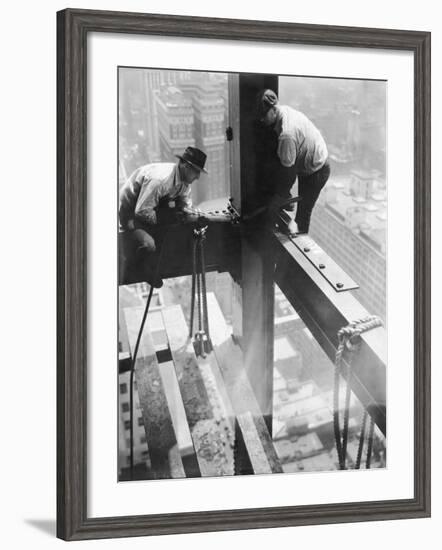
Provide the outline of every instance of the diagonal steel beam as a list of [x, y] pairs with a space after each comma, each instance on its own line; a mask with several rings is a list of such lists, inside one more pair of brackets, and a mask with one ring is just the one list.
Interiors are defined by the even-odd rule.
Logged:
[[[273, 231], [274, 242], [278, 255], [275, 272], [275, 281], [330, 359], [334, 363], [338, 342], [337, 334], [340, 329], [356, 319], [366, 317], [369, 313], [349, 291], [337, 292], [321, 274], [290, 238], [277, 231]], [[380, 327], [363, 334], [360, 348], [352, 363], [353, 374], [352, 389], [362, 403], [367, 408], [381, 431], [386, 435], [386, 369], [387, 361], [386, 332], [384, 328]]]

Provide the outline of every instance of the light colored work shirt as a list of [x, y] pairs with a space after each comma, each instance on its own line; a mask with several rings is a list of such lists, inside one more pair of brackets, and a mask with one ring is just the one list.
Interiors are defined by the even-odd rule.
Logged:
[[310, 120], [302, 113], [288, 106], [280, 105], [278, 107], [280, 115], [276, 123], [276, 130], [279, 135], [277, 153], [282, 165], [286, 167], [295, 166], [298, 173], [308, 175], [313, 173], [320, 169], [324, 164], [328, 157], [328, 151], [324, 140], [320, 132]]
[[120, 190], [119, 203], [119, 216], [122, 229], [127, 229], [128, 222], [135, 219], [148, 224], [156, 224], [157, 218], [155, 210], [158, 206], [161, 199], [175, 201], [175, 206], [181, 210], [192, 209], [191, 186], [180, 179], [178, 163], [156, 163], [143, 166], [134, 171]]

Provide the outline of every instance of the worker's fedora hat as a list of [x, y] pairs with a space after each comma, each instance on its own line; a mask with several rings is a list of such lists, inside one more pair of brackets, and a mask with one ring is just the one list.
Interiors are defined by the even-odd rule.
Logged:
[[183, 155], [174, 155], [178, 158], [188, 163], [199, 170], [205, 173], [208, 173], [204, 167], [207, 157], [207, 156], [204, 152], [197, 148], [192, 147], [188, 146], [184, 151]]

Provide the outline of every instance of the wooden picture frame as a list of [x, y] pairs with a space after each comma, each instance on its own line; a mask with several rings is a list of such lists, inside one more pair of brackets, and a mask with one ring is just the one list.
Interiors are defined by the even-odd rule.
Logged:
[[[57, 362], [57, 536], [66, 540], [136, 536], [349, 522], [426, 517], [430, 515], [430, 65], [430, 33], [424, 32], [254, 21], [68, 9], [57, 13], [57, 160], [57, 299], [58, 303]], [[415, 315], [414, 326], [414, 497], [410, 499], [338, 504], [312, 505], [148, 515], [92, 518], [87, 517], [87, 357], [88, 326], [87, 319], [87, 229], [86, 225], [87, 191], [87, 122], [86, 113], [87, 91], [87, 35], [92, 32], [117, 33], [254, 41], [410, 51], [414, 57], [414, 187], [415, 191], [414, 292]]]

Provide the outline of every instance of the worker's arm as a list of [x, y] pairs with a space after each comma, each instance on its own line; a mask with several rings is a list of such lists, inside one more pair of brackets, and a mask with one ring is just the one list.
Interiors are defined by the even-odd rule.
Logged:
[[155, 210], [157, 208], [160, 199], [164, 194], [161, 183], [146, 178], [143, 182], [138, 200], [135, 207], [135, 216], [140, 222], [153, 225], [157, 223], [157, 216]]
[[194, 207], [192, 202], [191, 195], [191, 186], [189, 185], [186, 189], [176, 200], [176, 204], [178, 212], [178, 218], [184, 223], [192, 223], [196, 222], [203, 223], [208, 223], [207, 219], [199, 208]]
[[177, 209], [183, 212], [188, 213], [194, 212], [195, 210], [193, 206], [191, 195], [191, 187], [189, 184], [185, 189], [176, 199], [176, 205]]
[[191, 195], [191, 186], [189, 185], [179, 196], [176, 200], [176, 205], [178, 210], [184, 214], [184, 220], [188, 222], [195, 221], [201, 217], [201, 210], [193, 206]]
[[290, 167], [294, 165], [296, 161], [297, 155], [297, 149], [295, 140], [290, 136], [285, 134], [281, 134], [278, 141], [278, 146], [277, 153], [282, 165], [285, 167]]
[[138, 168], [132, 173], [123, 186], [120, 191], [119, 198], [119, 215], [120, 223], [123, 229], [133, 229], [133, 222], [134, 210], [138, 196], [140, 191], [142, 178], [140, 173], [143, 168]]

